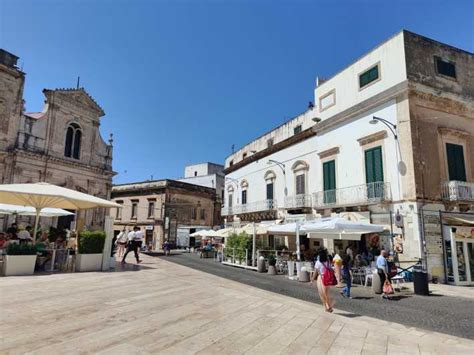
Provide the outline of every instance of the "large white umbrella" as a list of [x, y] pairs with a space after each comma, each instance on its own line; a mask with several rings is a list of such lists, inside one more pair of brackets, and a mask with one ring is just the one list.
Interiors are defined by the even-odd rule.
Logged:
[[309, 234], [309, 237], [321, 238], [321, 234], [325, 236], [325, 238], [351, 240], [360, 240], [361, 234], [383, 232], [385, 228], [381, 225], [370, 224], [352, 221], [342, 218], [324, 218], [316, 222], [306, 223], [301, 226], [301, 230]]
[[[36, 209], [32, 207], [28, 206], [24, 206], [5, 204], [0, 204], [0, 214], [14, 214], [24, 216], [36, 216]], [[74, 215], [74, 213], [58, 208], [43, 208], [40, 212], [40, 216], [45, 217], [57, 217], [61, 216]]]
[[195, 232], [189, 235], [192, 237], [219, 237], [217, 234], [217, 232], [213, 230], [202, 230]]
[[235, 228], [229, 227], [231, 228], [224, 228], [216, 231], [216, 236], [221, 237], [228, 237], [235, 233], [237, 233], [236, 232]]
[[36, 212], [36, 218], [33, 238], [36, 238], [36, 235], [40, 213], [43, 208], [58, 208], [74, 210], [86, 209], [102, 207], [107, 208], [121, 208], [122, 206], [113, 202], [73, 190], [46, 183], [33, 183], [31, 184], [8, 184], [0, 185], [0, 203], [29, 206], [35, 208]]

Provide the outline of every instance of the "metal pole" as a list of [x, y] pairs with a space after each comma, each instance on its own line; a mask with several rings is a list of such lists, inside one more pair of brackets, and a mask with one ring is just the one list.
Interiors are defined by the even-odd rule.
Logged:
[[252, 254], [252, 266], [256, 266], [256, 231], [255, 222], [253, 222], [253, 237]]
[[39, 216], [41, 208], [36, 208], [35, 227], [34, 225], [34, 229], [33, 240], [34, 243], [36, 240], [36, 236], [38, 228], [39, 218]]
[[300, 261], [300, 233], [299, 228], [300, 226], [298, 220], [296, 223], [296, 235], [297, 253], [297, 260]]

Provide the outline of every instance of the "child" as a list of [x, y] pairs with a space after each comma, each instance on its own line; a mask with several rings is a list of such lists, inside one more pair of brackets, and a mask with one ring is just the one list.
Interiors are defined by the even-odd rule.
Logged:
[[341, 293], [342, 296], [345, 297], [352, 299], [350, 292], [352, 280], [351, 261], [351, 257], [348, 255], [346, 255], [343, 260], [342, 273], [343, 278], [346, 284], [346, 285]]

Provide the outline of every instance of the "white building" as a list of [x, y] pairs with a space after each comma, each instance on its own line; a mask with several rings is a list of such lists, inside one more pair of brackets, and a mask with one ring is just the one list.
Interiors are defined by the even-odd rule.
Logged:
[[[355, 219], [365, 219], [377, 224], [383, 224], [397, 236], [402, 259], [411, 262], [420, 257], [425, 257], [430, 271], [433, 275], [443, 278], [447, 269], [443, 239], [435, 222], [424, 220], [422, 215], [437, 216], [440, 210], [472, 211], [474, 201], [474, 64], [473, 54], [406, 31], [401, 31], [326, 81], [318, 80], [315, 90], [315, 107], [254, 140], [228, 157], [225, 162], [226, 184], [225, 202], [222, 214], [229, 221], [256, 221], [280, 218], [291, 219], [342, 214]], [[332, 241], [324, 240], [325, 245], [331, 249], [335, 247]]]
[[224, 191], [224, 172], [223, 174], [224, 167], [223, 165], [208, 162], [202, 163], [190, 165], [185, 167], [185, 174], [183, 178], [177, 180], [201, 186], [208, 187], [216, 189], [216, 196], [218, 201], [223, 201]]

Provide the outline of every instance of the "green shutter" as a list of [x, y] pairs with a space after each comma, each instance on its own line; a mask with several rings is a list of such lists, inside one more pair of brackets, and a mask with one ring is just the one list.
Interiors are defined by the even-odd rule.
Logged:
[[382, 152], [381, 147], [377, 147], [365, 151], [365, 158], [366, 180], [367, 183], [380, 182], [384, 182], [383, 169]]
[[336, 187], [335, 164], [335, 160], [334, 160], [323, 163], [323, 178], [324, 192], [325, 190], [324, 197], [324, 203], [332, 203], [336, 202], [336, 198], [335, 191]]
[[447, 143], [446, 148], [448, 165], [449, 179], [451, 181], [466, 181], [466, 174], [464, 158], [463, 146], [455, 144]]

